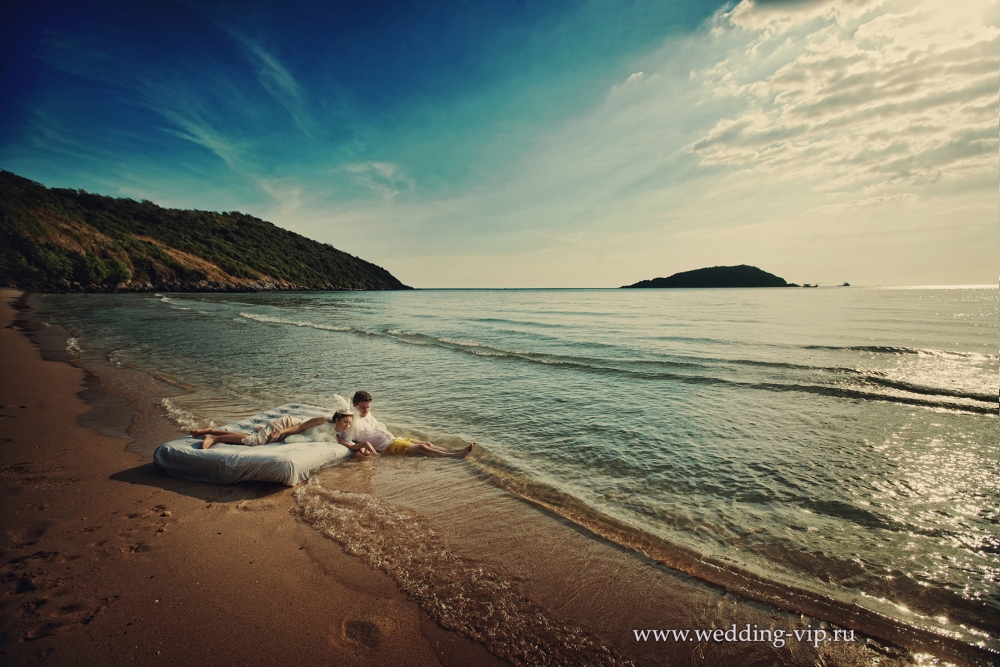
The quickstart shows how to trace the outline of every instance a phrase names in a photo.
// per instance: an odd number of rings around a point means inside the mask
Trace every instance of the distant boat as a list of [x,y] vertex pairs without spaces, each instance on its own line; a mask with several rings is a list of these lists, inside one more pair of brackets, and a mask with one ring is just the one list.
[[805,283],[801,286],[807,288],[817,288],[818,286],[818,284],[813,284]]
[[848,287],[850,286],[850,283],[846,282],[839,286]]

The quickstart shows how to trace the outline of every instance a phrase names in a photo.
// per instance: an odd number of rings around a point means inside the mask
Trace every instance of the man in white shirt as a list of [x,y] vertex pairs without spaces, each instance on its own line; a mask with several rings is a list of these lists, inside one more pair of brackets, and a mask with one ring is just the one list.
[[347,434],[354,442],[371,444],[379,453],[385,450],[391,445],[395,438],[381,422],[376,419],[370,411],[371,397],[367,391],[359,391],[354,395],[353,402],[354,408],[357,413]]
[[392,454],[407,454],[450,457],[466,457],[474,448],[476,442],[461,450],[448,450],[425,441],[415,441],[409,438],[395,438],[380,421],[373,416],[370,411],[372,396],[366,391],[358,391],[353,395],[352,403],[357,414],[348,432],[343,434],[344,439],[338,438],[345,445],[369,444],[377,453]]

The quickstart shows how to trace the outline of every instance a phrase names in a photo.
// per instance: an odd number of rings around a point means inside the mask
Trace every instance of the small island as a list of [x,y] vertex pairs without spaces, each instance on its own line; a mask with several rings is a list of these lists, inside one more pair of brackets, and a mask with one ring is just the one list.
[[634,284],[622,286],[622,288],[723,288],[746,287],[799,287],[795,284],[787,282],[782,278],[753,266],[745,265],[736,266],[717,266],[676,273],[670,276],[641,281]]

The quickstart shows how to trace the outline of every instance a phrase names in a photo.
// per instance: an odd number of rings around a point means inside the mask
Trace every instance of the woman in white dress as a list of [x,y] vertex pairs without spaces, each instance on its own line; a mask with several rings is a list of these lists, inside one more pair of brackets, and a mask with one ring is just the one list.
[[320,416],[307,420],[285,415],[259,428],[253,433],[233,432],[217,429],[194,429],[189,432],[193,437],[205,437],[200,448],[207,449],[218,443],[257,446],[282,442],[289,443],[314,442],[338,442],[365,456],[376,455],[375,449],[367,443],[354,443],[343,439],[343,434],[349,430],[354,417],[345,399],[339,395],[334,396],[338,409],[330,419]]

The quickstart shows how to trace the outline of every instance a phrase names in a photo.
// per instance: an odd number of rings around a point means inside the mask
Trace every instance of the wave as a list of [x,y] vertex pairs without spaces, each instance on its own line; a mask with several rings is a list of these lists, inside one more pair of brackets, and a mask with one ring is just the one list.
[[279,324],[284,324],[301,327],[305,327],[328,331],[341,332],[353,331],[352,327],[328,325],[312,322],[297,320],[291,320],[263,315],[240,312],[239,315],[244,318],[260,322]]
[[[901,645],[924,650],[939,655],[943,647],[951,654],[965,657],[970,664],[984,664],[996,654],[976,644],[977,637],[971,632],[961,637],[950,627],[940,627],[940,618],[911,611],[912,622],[895,617],[893,603],[875,596],[815,587],[814,582],[803,581],[779,573],[758,570],[727,557],[702,553],[695,549],[649,533],[591,507],[579,499],[548,484],[531,479],[508,464],[500,457],[482,447],[477,458],[468,460],[482,471],[485,480],[586,530],[598,537],[671,568],[756,601],[804,614]],[[982,623],[980,602],[963,600],[947,589],[929,591],[915,584],[920,589],[916,597],[935,598],[927,604],[934,609],[942,609],[945,601],[952,614],[950,621],[966,622],[975,628]],[[873,514],[845,504],[819,503],[812,509],[839,516],[847,513],[850,519],[876,521],[882,529],[885,522]]]
[[800,392],[840,398],[882,401],[924,407],[950,410],[980,414],[1000,414],[1000,401],[995,397],[971,398],[963,394],[953,395],[934,388],[923,388],[925,393],[918,395],[911,395],[909,391],[886,392],[890,387],[882,386],[882,390],[866,387],[861,382],[856,386],[841,386],[763,382],[759,383],[738,383],[748,388],[779,392]]
[[843,351],[856,351],[880,354],[903,355],[919,355],[941,357],[951,357],[989,361],[1000,360],[1000,356],[992,354],[986,354],[974,352],[967,352],[905,347],[899,346],[881,346],[877,345],[867,346],[842,346],[809,345],[801,347],[804,349]]
[[215,421],[201,419],[192,413],[179,407],[168,398],[163,398],[160,405],[165,409],[169,417],[185,431],[197,428],[216,427]]
[[65,349],[66,353],[71,355],[78,356],[83,352],[79,344],[79,341],[77,337],[69,337],[66,341]]
[[473,341],[461,339],[443,338],[437,338],[438,341],[442,343],[466,347],[484,347],[483,344]]
[[519,349],[510,349],[498,347],[479,342],[443,337],[435,337],[420,333],[392,330],[385,332],[398,341],[410,344],[427,344],[462,353],[478,356],[512,358],[545,365],[561,365],[572,367],[610,368],[600,364],[623,363],[641,366],[646,365],[665,368],[702,368],[707,365],[699,360],[666,360],[601,358],[597,357],[559,354]]
[[475,322],[508,324],[532,327],[555,329],[565,329],[565,324],[540,322],[525,320],[515,320],[500,318],[473,318],[469,321]]
[[[566,325],[558,323],[546,323],[528,320],[518,320],[502,318],[472,318],[468,321],[491,324],[505,324],[548,329],[566,330]],[[651,336],[648,340],[694,343],[715,344],[713,345],[724,344],[728,341],[711,338],[692,336],[663,335],[661,336]],[[515,329],[509,330],[497,330],[502,333],[524,334],[526,332]],[[588,342],[586,345],[600,347],[613,347],[603,343]],[[604,314],[602,313],[581,313],[587,315]],[[566,342],[562,339],[552,337],[551,339]],[[542,336],[537,332],[531,332],[535,336]]]
[[949,398],[968,399],[984,402],[992,402],[1000,400],[1000,396],[975,392],[969,392],[958,390],[944,389],[937,387],[924,386],[905,381],[888,378],[878,374],[866,373],[864,377],[865,381],[882,386],[897,389],[915,394],[944,396]]
[[[470,349],[448,343],[452,349],[480,357],[508,358],[548,366],[558,366],[592,374],[620,376],[657,381],[674,381],[687,384],[718,385],[769,391],[808,393],[842,398],[885,401],[932,408],[940,408],[984,414],[1000,414],[1000,402],[997,397],[987,394],[920,385],[878,376],[851,368],[837,367],[817,367],[778,362],[715,359],[698,362],[657,360],[600,360],[532,352],[504,350],[479,344]],[[693,370],[724,370],[727,364],[745,364],[797,370],[818,371],[836,378],[846,376],[858,376],[858,382],[853,386],[820,383],[752,381],[737,380],[714,375],[683,372]]]
[[182,301],[157,293],[153,295],[160,298],[158,300],[165,304],[169,307],[175,310],[188,311],[194,308],[177,305]]
[[[874,400],[981,414],[1000,414],[1000,399],[986,393],[925,385],[886,377],[875,372],[845,367],[831,367],[762,360],[687,357],[671,359],[626,359],[568,355],[526,350],[508,349],[470,340],[436,336],[396,329],[377,332],[241,312],[241,317],[260,322],[291,325],[335,332],[347,332],[367,336],[386,336],[400,343],[423,346],[434,346],[479,358],[516,361],[600,375],[624,377],[650,381],[670,381],[688,384],[731,386],[735,388],[779,392],[797,392],[849,399]],[[745,365],[820,374],[829,378],[829,382],[817,381],[813,378],[791,377],[784,381],[774,380],[753,381],[723,377],[732,365]],[[892,354],[917,354],[988,360],[990,355],[885,346],[807,346],[807,349],[860,350]]]

